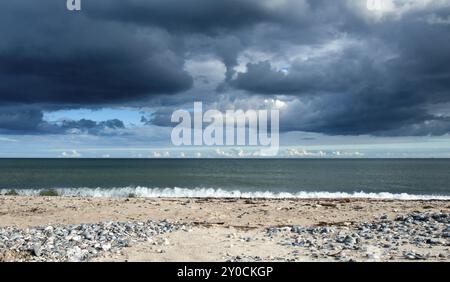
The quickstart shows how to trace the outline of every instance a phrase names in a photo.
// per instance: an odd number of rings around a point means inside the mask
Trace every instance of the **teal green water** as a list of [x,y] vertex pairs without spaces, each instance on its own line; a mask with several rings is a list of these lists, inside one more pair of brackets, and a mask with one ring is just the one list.
[[228,190],[237,190],[246,192],[259,191],[284,192],[295,193],[300,191],[313,192],[320,191],[349,193],[363,191],[367,193],[387,192],[426,195],[436,194],[441,195],[450,195],[450,159],[331,159],[327,160],[321,159],[241,159],[237,160],[233,159],[0,159],[0,189],[79,188],[83,187],[94,188],[133,187],[138,186],[152,188],[169,188],[178,187],[190,189],[201,188],[210,188]]

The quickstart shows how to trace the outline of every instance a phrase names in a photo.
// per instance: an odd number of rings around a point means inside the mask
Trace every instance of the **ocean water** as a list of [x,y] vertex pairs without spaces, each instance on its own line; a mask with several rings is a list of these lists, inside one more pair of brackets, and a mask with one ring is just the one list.
[[450,159],[0,159],[0,194],[13,189],[22,194],[34,195],[45,189],[56,189],[60,194],[70,196],[126,196],[132,193],[144,197],[220,197],[317,198],[362,197],[391,199],[450,199]]

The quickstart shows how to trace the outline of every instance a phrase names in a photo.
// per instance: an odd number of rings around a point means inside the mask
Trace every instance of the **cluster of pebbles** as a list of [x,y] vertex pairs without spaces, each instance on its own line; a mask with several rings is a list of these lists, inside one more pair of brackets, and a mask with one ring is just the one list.
[[[449,261],[450,257],[450,213],[414,213],[390,218],[383,216],[371,222],[356,223],[346,222],[339,224],[307,227],[301,226],[273,227],[265,229],[262,234],[255,237],[241,238],[244,243],[256,240],[271,241],[286,249],[286,253],[281,257],[262,257],[245,254],[237,256],[226,255],[224,259],[230,261],[290,261],[313,260],[362,261],[435,260]],[[164,235],[178,230],[190,231],[190,225],[178,223],[170,223],[164,220],[157,222],[151,220],[144,222],[106,222],[95,224],[84,224],[64,226],[59,225],[22,229],[10,227],[0,229],[0,261],[88,261],[100,256],[120,255],[123,249],[139,242],[155,242],[155,237],[162,239]],[[232,236],[233,241],[240,239]]]
[[145,222],[106,222],[95,224],[84,224],[64,226],[49,226],[23,229],[13,228],[0,228],[0,260],[29,261],[88,261],[91,259],[103,254],[119,254],[123,248],[128,247],[135,242],[144,241],[151,241],[154,236],[179,230],[185,230],[187,226],[180,224],[172,224],[166,221],[157,222],[149,220]]
[[277,240],[280,244],[293,249],[291,253],[291,260],[296,260],[296,257],[305,256],[320,260],[324,260],[332,258],[339,261],[366,260],[425,260],[429,259],[438,260],[450,260],[450,213],[412,213],[392,219],[384,216],[373,222],[367,222],[355,224],[349,223],[344,223],[338,226],[306,227],[297,226],[277,228],[268,228],[265,236]]

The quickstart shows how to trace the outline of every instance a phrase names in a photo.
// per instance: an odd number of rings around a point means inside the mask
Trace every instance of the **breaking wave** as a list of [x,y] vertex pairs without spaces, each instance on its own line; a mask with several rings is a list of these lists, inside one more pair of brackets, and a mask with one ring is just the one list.
[[[192,189],[186,188],[159,188],[137,187],[120,187],[118,188],[57,188],[53,189],[61,196],[76,197],[129,197],[131,194],[137,197],[154,198],[256,198],[279,199],[287,198],[298,199],[328,199],[351,198],[385,199],[400,200],[450,200],[450,196],[438,195],[416,195],[404,193],[397,193],[383,192],[377,193],[355,192],[351,193],[343,192],[320,192],[302,191],[293,193],[287,192],[282,192],[260,191],[251,192],[235,190],[227,190],[211,188],[196,188]],[[31,196],[38,195],[43,191],[49,189],[13,189],[17,194]],[[0,194],[5,194],[11,191],[11,189],[1,189]]]

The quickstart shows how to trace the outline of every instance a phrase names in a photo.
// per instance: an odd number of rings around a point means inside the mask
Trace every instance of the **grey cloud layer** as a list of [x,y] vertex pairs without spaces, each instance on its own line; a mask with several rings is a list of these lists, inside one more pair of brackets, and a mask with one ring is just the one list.
[[0,134],[69,134],[85,134],[104,135],[113,134],[110,132],[121,129],[125,129],[125,126],[123,122],[117,119],[112,119],[99,122],[87,119],[73,120],[64,119],[56,122],[49,122],[45,120],[43,112],[37,106],[17,106],[15,107],[0,107]]
[[87,17],[83,14],[74,14],[66,11],[64,1],[51,1],[47,0],[36,2],[20,0],[16,1],[3,1],[0,11],[0,32],[1,36],[0,51],[0,103],[44,103],[61,105],[80,104],[113,104],[157,94],[168,94],[191,88],[192,78],[183,69],[184,61],[176,44],[176,39],[164,31],[159,29],[141,31],[136,27],[130,27],[119,22],[98,20]]
[[[450,132],[450,119],[429,111],[433,105],[450,102],[450,25],[444,21],[450,14],[450,1],[441,0],[400,6],[382,16],[366,10],[362,1],[285,0],[230,0],[226,1],[196,0],[175,1],[123,0],[84,1],[82,13],[65,12],[65,1],[42,0],[37,3],[24,0],[4,1],[0,5],[0,106],[12,109],[0,115],[0,129],[11,131],[32,131],[42,129],[42,111],[57,108],[103,106],[132,104],[142,100],[150,101],[156,109],[151,123],[168,126],[171,110],[190,101],[202,92],[195,88],[193,75],[185,70],[187,60],[207,54],[220,60],[226,67],[225,80],[203,99],[211,104],[220,104],[218,96],[228,96],[232,100],[286,97],[287,105],[282,113],[281,128],[286,131],[307,131],[331,134],[357,135],[362,134],[385,135],[442,135]],[[246,70],[236,69],[243,57],[249,58]],[[14,107],[21,109],[19,114],[12,114]]]

